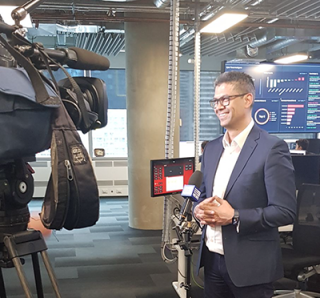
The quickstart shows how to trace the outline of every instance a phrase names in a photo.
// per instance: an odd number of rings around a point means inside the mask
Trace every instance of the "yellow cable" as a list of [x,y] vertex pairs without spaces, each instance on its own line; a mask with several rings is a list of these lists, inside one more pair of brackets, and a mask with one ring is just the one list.
[[199,288],[204,289],[204,287],[197,283],[197,281],[195,279],[194,274],[193,270],[194,272],[193,267],[194,265],[192,259],[193,261],[193,256],[192,254],[191,261],[192,265],[191,272],[192,279],[193,281]]

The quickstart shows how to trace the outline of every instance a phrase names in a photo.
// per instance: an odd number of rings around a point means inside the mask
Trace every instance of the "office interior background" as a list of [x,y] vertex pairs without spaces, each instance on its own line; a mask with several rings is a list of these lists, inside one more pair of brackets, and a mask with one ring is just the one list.
[[[316,1],[285,1],[280,3],[271,0],[243,1],[218,1],[203,0],[199,1],[180,1],[180,52],[179,62],[180,102],[179,157],[194,156],[194,102],[194,50],[195,12],[199,14],[201,23],[209,20],[222,9],[228,8],[246,11],[249,15],[247,19],[223,33],[201,34],[200,124],[199,141],[210,140],[221,134],[221,128],[208,102],[214,95],[213,82],[216,76],[220,74],[222,61],[273,61],[280,57],[297,53],[307,53],[310,58],[308,62],[317,62],[320,48],[318,27],[320,7]],[[170,1],[138,1],[75,1],[45,1],[32,14],[33,27],[28,29],[27,36],[30,41],[42,43],[46,48],[65,48],[74,46],[90,50],[107,57],[111,63],[109,71],[85,71],[69,69],[70,74],[74,76],[89,76],[101,78],[106,82],[109,103],[108,124],[105,128],[81,136],[93,159],[101,196],[128,196],[127,157],[128,159],[127,132],[126,73],[126,33],[124,27],[126,21],[143,25],[169,23]],[[50,152],[43,152],[37,155],[35,179],[35,197],[43,197],[50,171],[49,156]],[[318,137],[313,133],[288,134],[277,134],[281,138],[292,140],[303,138],[313,138]],[[95,157],[93,153],[95,148],[105,148],[105,157]],[[7,5],[22,5],[25,1],[0,1]],[[165,52],[159,53],[155,52],[151,59],[155,60],[161,55],[169,55]],[[158,79],[156,68],[151,75]],[[57,77],[62,79],[64,74],[58,72]]]
[[[42,43],[45,48],[67,48],[73,46],[93,51],[110,59],[110,69],[106,71],[85,71],[68,68],[68,72],[73,76],[89,76],[103,79],[106,83],[109,106],[107,127],[84,134],[80,133],[83,142],[91,155],[101,198],[123,199],[129,197],[129,216],[134,217],[136,213],[132,209],[144,207],[144,213],[156,213],[156,223],[147,222],[140,226],[140,219],[131,218],[130,227],[154,230],[161,229],[163,213],[163,199],[150,197],[150,185],[147,168],[151,159],[163,159],[165,144],[165,114],[166,110],[169,60],[169,21],[172,2],[167,0],[143,0],[111,1],[60,0],[56,1],[45,1],[31,13],[32,27],[27,28],[26,37],[32,42]],[[285,0],[281,2],[274,0],[179,0],[179,51],[178,94],[174,157],[187,157],[195,155],[194,87],[195,37],[197,30],[196,20],[202,25],[224,10],[243,11],[249,15],[246,19],[221,33],[201,33],[200,38],[201,59],[200,76],[199,137],[197,145],[199,149],[201,141],[214,139],[223,132],[208,101],[214,96],[213,80],[221,73],[223,61],[244,62],[273,62],[279,58],[298,53],[306,54],[310,63],[320,63],[320,35],[319,31],[320,5],[318,0]],[[30,163],[34,169],[35,188],[34,197],[43,199],[51,171],[50,150],[37,154],[37,161]],[[306,133],[288,133],[277,133],[280,138],[287,140],[290,147],[299,138],[318,139],[318,132]],[[0,5],[22,6],[26,1],[16,0],[1,0]],[[130,183],[143,190],[132,189],[133,196],[141,195],[143,199],[135,199],[130,203]],[[94,149],[105,149],[105,155],[101,157],[95,156]],[[65,75],[60,71],[56,71],[55,77],[60,80]],[[160,118],[156,116],[160,109],[164,110]],[[153,113],[146,117],[151,108]],[[132,179],[140,174],[144,176]],[[163,123],[157,123],[159,118]]]

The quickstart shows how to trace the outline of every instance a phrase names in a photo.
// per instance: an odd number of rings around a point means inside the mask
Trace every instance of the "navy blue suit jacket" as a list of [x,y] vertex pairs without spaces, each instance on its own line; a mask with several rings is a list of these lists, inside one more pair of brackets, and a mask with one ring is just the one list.
[[[236,286],[247,286],[268,283],[281,278],[283,274],[278,228],[280,226],[293,223],[296,213],[295,179],[293,166],[287,144],[282,140],[269,134],[255,125],[254,125],[241,151],[227,186],[224,199],[228,201],[233,208],[239,210],[240,218],[239,234],[233,225],[222,226],[222,235],[226,266],[231,279]],[[201,190],[202,194],[199,202],[212,195],[213,183],[218,164],[223,151],[222,137],[208,143],[203,154],[201,168],[204,175]],[[198,269],[206,263],[205,255],[201,253],[205,244],[206,225],[202,234]]]

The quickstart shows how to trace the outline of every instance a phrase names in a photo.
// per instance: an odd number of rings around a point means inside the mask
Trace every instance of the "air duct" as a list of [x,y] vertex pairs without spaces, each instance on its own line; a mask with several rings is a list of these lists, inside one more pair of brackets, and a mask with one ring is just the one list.
[[170,3],[170,0],[154,0],[154,3],[157,8],[163,8],[167,7]]
[[246,52],[246,55],[251,58],[253,58],[257,56],[258,54],[258,47],[254,47],[254,48],[249,45],[248,44],[245,48]]
[[304,41],[300,39],[290,38],[279,42],[267,48],[267,54],[269,54],[282,49],[291,45],[298,43],[302,41]]

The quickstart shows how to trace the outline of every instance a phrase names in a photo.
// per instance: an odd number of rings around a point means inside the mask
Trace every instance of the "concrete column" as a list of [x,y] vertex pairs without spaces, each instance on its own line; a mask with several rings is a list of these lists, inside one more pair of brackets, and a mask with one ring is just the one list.
[[[154,230],[162,229],[163,217],[163,197],[151,198],[150,193],[150,159],[164,159],[165,139],[167,112],[169,36],[169,22],[150,22],[146,23],[138,22],[128,22],[125,24],[126,40],[125,48],[126,54],[127,107],[128,155],[129,204],[129,226],[133,228]],[[176,121],[175,146],[178,153],[179,135],[178,123],[179,118],[179,109]],[[179,100],[177,104],[179,108]]]

